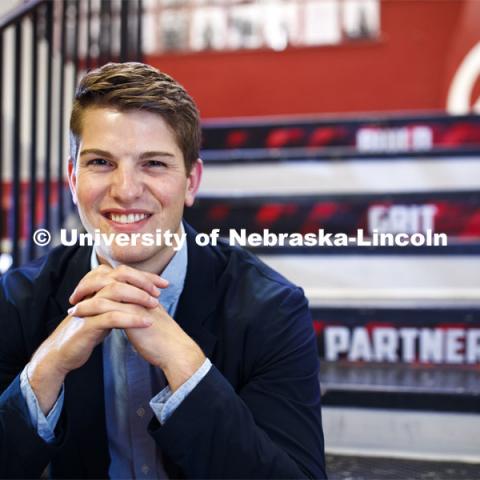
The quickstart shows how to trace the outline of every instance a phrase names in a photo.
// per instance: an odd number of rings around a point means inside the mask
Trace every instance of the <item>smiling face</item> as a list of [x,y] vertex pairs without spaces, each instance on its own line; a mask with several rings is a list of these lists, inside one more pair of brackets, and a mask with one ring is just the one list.
[[[160,115],[144,111],[119,111],[112,108],[91,107],[85,111],[82,118],[82,129],[78,157],[75,163],[69,161],[69,184],[82,222],[87,231],[93,235],[95,228],[106,234],[154,233],[158,230],[179,233],[184,206],[192,206],[201,179],[202,165],[199,159],[187,176],[182,152],[176,142],[174,134]],[[174,254],[172,248],[154,245],[150,246],[137,245],[119,246],[114,243],[109,247],[96,247],[100,260],[111,264],[122,263],[144,270],[160,273]]]

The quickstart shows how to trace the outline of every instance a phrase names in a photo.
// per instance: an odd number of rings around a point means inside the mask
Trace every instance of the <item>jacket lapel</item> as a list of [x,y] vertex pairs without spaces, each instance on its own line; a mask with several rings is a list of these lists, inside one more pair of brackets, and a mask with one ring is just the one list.
[[[94,349],[88,361],[80,368],[69,373],[65,380],[65,398],[64,409],[67,421],[67,440],[70,450],[70,458],[72,463],[78,463],[79,471],[84,471],[87,478],[107,478],[110,459],[109,455],[105,422],[103,370],[103,358],[102,343]],[[60,268],[58,273],[61,277],[58,289],[53,298],[54,307],[58,314],[51,317],[47,322],[47,330],[49,335],[67,315],[67,309],[71,306],[67,300],[80,281],[90,269],[91,248],[78,248],[73,255],[60,262]]]
[[67,314],[67,310],[71,306],[67,300],[80,281],[90,270],[90,264],[91,248],[79,248],[75,249],[72,254],[70,249],[66,250],[65,255],[59,259],[59,266],[55,265],[55,275],[59,279],[47,280],[51,283],[58,286],[57,290],[53,294],[51,301],[53,304],[49,310],[54,314],[46,321],[47,332],[49,336]]
[[107,478],[110,459],[106,429],[104,398],[103,365],[103,354],[101,343],[94,350],[89,359],[84,366],[70,373],[67,377],[65,383],[65,409],[67,413],[67,419],[70,423],[70,428],[73,452],[79,457],[87,478]]
[[184,288],[180,298],[175,319],[188,335],[192,337],[202,349],[206,356],[210,357],[213,352],[217,339],[207,328],[208,321],[214,314],[216,306],[216,284],[218,261],[210,247],[199,247],[195,241],[196,231],[184,222],[185,230],[187,235],[188,257],[187,273]]
[[[219,262],[209,247],[198,247],[195,241],[196,232],[184,221],[185,230],[187,234],[188,256],[188,264],[184,287],[179,302],[175,316],[177,322],[191,338],[193,338],[203,351],[205,355],[213,361],[213,356],[217,337],[208,330],[209,321],[214,317],[216,306],[216,287]],[[185,478],[183,472],[167,456],[163,456],[164,466],[170,478]]]

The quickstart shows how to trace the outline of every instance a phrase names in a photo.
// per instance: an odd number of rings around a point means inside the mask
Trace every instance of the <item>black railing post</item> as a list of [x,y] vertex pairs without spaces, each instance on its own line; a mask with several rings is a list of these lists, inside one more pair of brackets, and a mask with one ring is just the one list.
[[112,6],[110,0],[101,0],[100,7],[100,29],[98,41],[100,53],[99,54],[99,63],[102,64],[110,60],[111,60],[112,50]]
[[62,228],[64,215],[63,184],[64,162],[64,141],[64,107],[65,103],[64,99],[65,93],[65,72],[66,28],[66,21],[67,17],[66,13],[69,3],[70,2],[63,2],[62,6],[61,20],[60,59],[59,86],[59,99],[58,122],[58,154],[57,177],[57,200],[58,204],[57,213],[57,228]]
[[53,2],[46,3],[46,16],[45,20],[46,24],[47,56],[46,92],[46,108],[45,131],[45,148],[44,171],[44,228],[50,230],[50,193],[51,171],[51,143],[52,121],[52,79],[53,31],[53,12],[54,6]]
[[[73,5],[75,8],[75,13],[74,20],[75,24],[73,42],[73,53],[72,57],[73,67],[73,83],[72,88],[73,96],[75,93],[78,80],[79,60],[79,36],[80,14],[80,3],[74,0]],[[69,215],[74,208],[74,203],[73,203],[71,195],[67,195],[67,200],[66,198],[67,206],[67,215]],[[67,156],[70,157],[70,151]]]
[[121,8],[120,13],[121,17],[120,36],[120,61],[124,62],[128,60],[128,50],[129,52],[128,45],[129,38],[128,31],[128,0],[121,0]]
[[142,23],[143,15],[143,0],[137,0],[137,10],[136,14],[137,24],[137,30],[136,35],[137,33],[136,44],[136,57],[139,62],[143,61],[142,44],[143,27]]
[[86,48],[86,56],[85,60],[86,70],[90,70],[91,66],[91,56],[92,42],[91,33],[92,11],[92,0],[87,0],[87,4],[86,25],[87,29],[86,34],[86,39],[87,43]]
[[106,60],[111,62],[113,55],[113,24],[112,5],[112,1],[106,1],[106,13],[108,21],[107,22],[107,41]]
[[37,25],[38,17],[36,8],[32,13],[31,21],[32,29],[31,47],[32,53],[32,62],[30,83],[31,99],[30,148],[30,163],[29,194],[29,218],[28,257],[29,260],[35,258],[36,245],[33,241],[33,234],[36,228],[37,208],[36,198],[37,186],[37,94],[38,56],[38,32]]
[[72,4],[75,10],[74,21],[73,49],[72,53],[73,71],[73,91],[75,92],[77,81],[79,61],[79,35],[80,13],[80,5],[78,1],[74,1]]
[[21,219],[21,201],[22,199],[21,190],[21,94],[23,52],[22,51],[22,24],[19,20],[15,25],[15,35],[14,56],[15,60],[14,71],[14,82],[13,86],[14,92],[13,96],[14,100],[13,137],[12,143],[13,147],[13,194],[11,198],[13,203],[12,262],[13,267],[18,266],[21,261],[20,254],[20,241],[22,228]]

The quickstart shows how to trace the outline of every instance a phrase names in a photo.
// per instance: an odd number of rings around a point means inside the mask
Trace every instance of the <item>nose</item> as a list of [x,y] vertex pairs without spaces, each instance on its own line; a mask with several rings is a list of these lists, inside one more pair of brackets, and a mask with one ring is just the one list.
[[126,163],[119,162],[113,173],[110,189],[111,196],[116,200],[124,204],[128,204],[141,197],[144,188],[142,179],[140,174],[136,173],[134,167],[125,162]]

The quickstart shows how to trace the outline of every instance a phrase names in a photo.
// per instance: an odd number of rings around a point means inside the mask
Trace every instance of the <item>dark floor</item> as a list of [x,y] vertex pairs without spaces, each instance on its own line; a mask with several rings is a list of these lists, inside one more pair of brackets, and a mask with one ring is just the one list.
[[328,475],[330,480],[480,480],[480,464],[424,461],[368,457],[362,457],[327,455],[326,458]]

